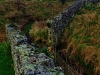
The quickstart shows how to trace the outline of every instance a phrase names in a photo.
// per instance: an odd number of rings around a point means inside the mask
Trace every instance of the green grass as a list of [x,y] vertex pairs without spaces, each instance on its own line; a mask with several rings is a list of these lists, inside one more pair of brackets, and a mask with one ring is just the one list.
[[11,55],[11,51],[10,44],[8,42],[4,42],[0,44],[0,75],[14,75],[14,71],[13,66],[14,68],[13,63],[12,56]]

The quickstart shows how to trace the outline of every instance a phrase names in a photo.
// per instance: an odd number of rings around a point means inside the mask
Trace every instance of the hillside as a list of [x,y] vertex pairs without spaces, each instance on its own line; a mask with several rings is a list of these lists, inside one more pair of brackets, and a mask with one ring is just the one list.
[[93,4],[90,4],[86,5],[78,11],[78,12],[68,26],[67,26],[63,35],[62,42],[63,45],[62,46],[65,44],[64,48],[61,49],[61,53],[62,53],[66,56],[67,56],[68,59],[72,60],[77,64],[79,64],[90,71],[91,73],[95,73],[92,75],[99,75],[100,73],[100,60],[99,62],[100,58],[100,29],[99,31],[100,27],[100,4],[92,5]]
[[56,0],[55,1],[53,0],[48,1],[50,0],[41,1],[31,0],[20,1],[19,5],[18,2],[15,1],[14,3],[13,0],[11,1],[6,1],[8,0],[3,1],[1,0],[0,3],[0,28],[3,28],[3,30],[1,30],[1,34],[4,30],[5,33],[4,25],[8,23],[8,24],[10,23],[14,24],[12,23],[17,23],[19,26],[19,30],[20,28],[23,32],[24,28],[26,33],[28,31],[30,30],[27,30],[28,28],[25,29],[25,28],[26,26],[34,24],[35,21],[47,21],[47,20],[52,18],[58,14],[62,11],[67,7],[71,5],[74,1],[74,0],[68,2],[63,5],[62,5],[60,1]]

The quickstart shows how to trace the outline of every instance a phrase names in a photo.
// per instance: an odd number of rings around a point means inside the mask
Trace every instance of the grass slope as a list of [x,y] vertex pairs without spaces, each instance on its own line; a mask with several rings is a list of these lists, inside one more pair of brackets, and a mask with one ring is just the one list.
[[94,4],[96,5],[91,4],[87,4],[82,8],[81,8],[77,14],[75,16],[68,27],[66,29],[62,40],[63,44],[65,41],[66,45],[66,49],[63,51],[66,52],[66,56],[67,54],[69,58],[74,60],[77,61],[79,62],[77,63],[79,63],[91,72],[94,72],[95,75],[100,75],[100,29],[99,31],[100,27],[100,4]]

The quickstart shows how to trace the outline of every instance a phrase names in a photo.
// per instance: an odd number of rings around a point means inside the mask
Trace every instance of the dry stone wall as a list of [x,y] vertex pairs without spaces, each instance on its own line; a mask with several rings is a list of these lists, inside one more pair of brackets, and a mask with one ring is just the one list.
[[36,49],[34,45],[35,44],[28,44],[27,42],[27,38],[22,34],[20,30],[15,30],[14,27],[12,27],[8,25],[6,25],[6,29],[8,40],[9,40],[11,44],[11,48],[12,56],[14,61],[14,65],[15,75],[64,75],[63,71],[61,67],[55,67],[53,60],[53,59],[47,56],[43,53],[36,53]]
[[66,9],[60,14],[56,17],[51,20],[52,22],[51,21],[52,24],[51,31],[52,29],[51,34],[52,32],[51,37],[53,37],[53,42],[57,42],[59,40],[59,36],[60,38],[62,33],[63,33],[65,26],[67,26],[70,21],[74,16],[79,9],[80,8],[86,3],[91,2],[93,3],[100,2],[100,0],[79,0],[77,1],[71,6],[67,9]]

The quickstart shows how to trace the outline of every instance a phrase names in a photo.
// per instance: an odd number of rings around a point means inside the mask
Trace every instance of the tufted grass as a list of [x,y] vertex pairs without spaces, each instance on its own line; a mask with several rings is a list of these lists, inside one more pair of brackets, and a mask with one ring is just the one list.
[[[65,42],[66,42],[66,47],[67,45],[66,51],[66,55],[70,55],[73,59],[77,61],[88,70],[92,73],[93,71],[94,73],[94,75],[100,75],[100,43],[99,45],[100,41],[100,29],[99,31],[100,27],[100,13],[98,13],[100,10],[100,4],[90,5],[92,4],[86,4],[88,5],[84,5],[84,7],[80,9],[78,13],[75,16],[70,24],[70,27],[69,25],[70,29],[68,28],[68,27],[65,29],[64,36],[62,40]],[[70,30],[71,29],[72,30],[70,33]]]
[[13,66],[14,68],[13,63],[13,62],[11,54],[10,44],[6,41],[0,44],[0,75],[14,75],[14,71]]
[[42,22],[36,22],[33,24],[31,29],[30,32],[31,39],[34,40],[35,43],[41,43],[43,46],[43,43],[46,44],[48,43],[48,29],[45,21],[40,21]]

